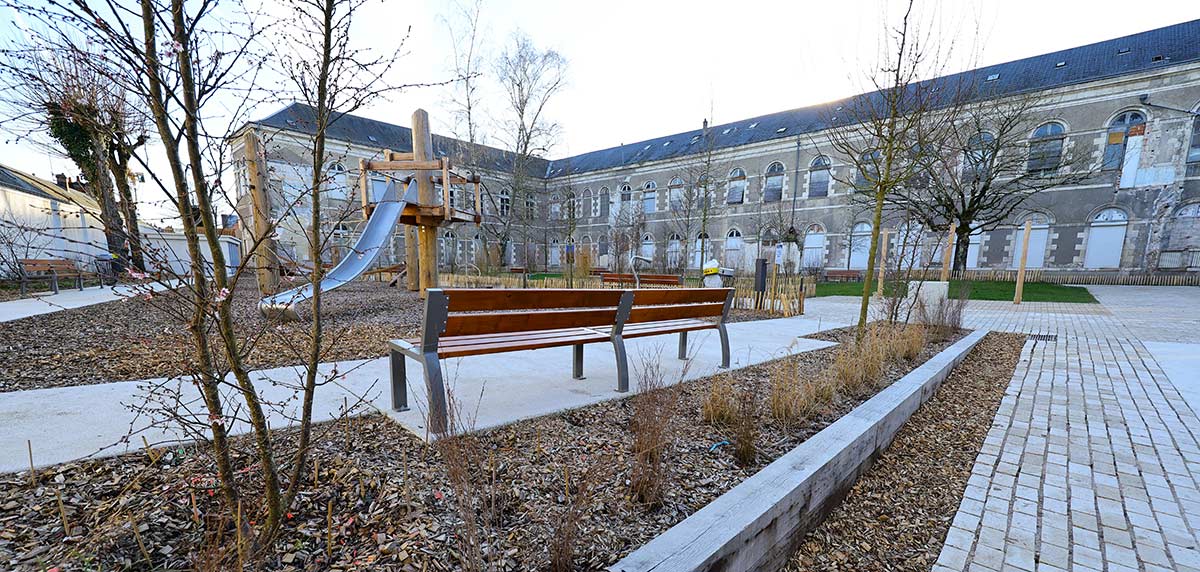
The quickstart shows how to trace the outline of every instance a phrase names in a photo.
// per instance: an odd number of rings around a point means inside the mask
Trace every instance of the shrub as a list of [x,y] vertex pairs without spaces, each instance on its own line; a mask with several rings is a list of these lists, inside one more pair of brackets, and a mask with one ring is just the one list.
[[702,403],[701,416],[704,421],[717,425],[731,426],[737,411],[737,403],[733,381],[731,375],[724,374],[716,377],[709,385],[709,390]]
[[558,514],[553,526],[553,534],[549,545],[550,559],[550,569],[554,572],[570,572],[573,568],[575,549],[580,530],[580,524],[587,515],[597,485],[604,481],[606,475],[605,468],[609,466],[606,461],[601,460],[590,463],[583,459],[584,468],[573,474],[569,467],[564,467],[564,494],[566,506],[562,512]]
[[756,404],[754,398],[747,392],[739,405],[736,419],[734,425],[733,451],[735,459],[739,465],[745,467],[753,464],[757,456],[756,442],[758,435],[758,431],[756,415]]
[[632,496],[638,502],[655,507],[661,502],[666,470],[664,459],[670,443],[670,424],[677,401],[674,389],[665,387],[665,373],[657,357],[643,356],[638,374],[639,394],[633,398],[633,411],[630,423],[630,430],[632,437],[632,465],[630,479]]
[[786,358],[772,363],[769,370],[770,378],[769,403],[769,410],[773,418],[786,426],[802,419],[810,412],[811,406],[807,402],[810,398],[805,389],[806,383],[798,378],[795,362]]
[[901,329],[897,336],[896,344],[898,348],[898,357],[911,361],[919,357],[926,343],[926,335],[925,327],[920,324],[910,324]]
[[931,307],[923,303],[917,303],[917,321],[927,326],[930,337],[937,340],[946,340],[962,327],[962,315],[970,293],[970,284],[965,282],[960,285],[957,298],[941,298]]

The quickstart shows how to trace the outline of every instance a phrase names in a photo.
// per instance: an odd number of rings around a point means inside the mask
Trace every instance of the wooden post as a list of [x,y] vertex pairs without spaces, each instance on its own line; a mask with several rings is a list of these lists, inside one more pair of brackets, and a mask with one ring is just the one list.
[[[418,291],[420,287],[419,278],[419,268],[418,233],[416,227],[409,225],[404,226],[406,268],[405,285],[409,291]],[[386,161],[395,161],[402,160],[402,154],[394,152],[390,150],[385,150],[384,157]]]
[[940,281],[949,281],[951,264],[955,246],[957,223],[952,221],[949,229],[947,245],[943,257],[943,264]]
[[889,231],[886,229],[882,229],[880,238],[881,254],[878,274],[877,279],[877,286],[876,297],[883,297],[883,292],[888,252],[888,235]]
[[370,192],[371,188],[366,159],[359,159],[359,174],[360,199],[362,210],[363,222],[368,221],[370,214]]
[[1025,224],[1022,243],[1022,248],[1017,277],[1014,300],[1014,304],[1020,304],[1022,299],[1025,277],[1028,248],[1032,227],[1032,221],[1027,220]]
[[[424,299],[427,289],[437,287],[437,226],[426,220],[421,220],[418,230],[418,264],[420,296]],[[430,131],[427,111],[418,108],[412,115],[411,125],[414,161],[426,161],[433,158],[432,136]],[[415,174],[417,178],[419,205],[430,206],[437,204],[432,178],[433,172],[426,170],[418,170]]]
[[244,138],[244,153],[246,161],[247,181],[252,203],[252,228],[251,241],[258,244],[254,251],[256,274],[260,292],[263,296],[273,294],[278,290],[279,278],[279,269],[275,244],[269,222],[270,204],[267,194],[268,183],[265,171],[259,160],[259,142],[254,129],[247,129]]

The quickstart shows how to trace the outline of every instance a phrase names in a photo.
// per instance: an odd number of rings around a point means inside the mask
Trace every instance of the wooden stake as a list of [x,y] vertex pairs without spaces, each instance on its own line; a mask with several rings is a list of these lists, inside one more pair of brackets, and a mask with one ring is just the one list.
[[193,516],[193,520],[196,525],[200,525],[200,517],[196,500],[195,491],[191,489],[190,496]]
[[949,281],[951,263],[955,245],[956,236],[957,222],[952,222],[949,228],[947,244],[943,257],[943,264],[940,281]]
[[65,507],[60,493],[56,487],[54,491],[56,498],[57,504],[64,531],[64,537],[70,536],[70,528],[65,511]]
[[139,533],[137,524],[131,516],[129,522],[131,527],[140,551],[147,563],[153,567],[152,559]]
[[235,529],[236,539],[236,545],[239,570],[243,569],[244,565],[242,530],[241,526],[242,522],[242,503],[240,498],[237,505]]
[[141,437],[143,441],[145,451],[150,459],[152,464],[157,463],[158,457],[152,449],[148,442],[147,438],[143,434]]
[[[437,225],[422,220],[418,230],[419,240],[418,245],[419,282],[420,294],[423,299],[428,289],[437,287],[437,251],[438,247],[436,233]],[[432,135],[429,129],[428,113],[422,109],[417,109],[412,116],[411,126],[414,160],[418,162],[433,159]],[[418,189],[419,203],[424,206],[434,205],[437,199],[434,193],[432,177],[433,173],[427,170],[418,170],[416,173]]]
[[331,499],[327,503],[327,558],[331,559],[333,547],[332,532],[333,519],[332,516],[333,508],[332,510],[333,503]]
[[880,238],[881,254],[877,282],[876,297],[882,297],[885,277],[885,271],[887,263],[888,249],[889,244],[888,237],[889,231],[886,229],[882,229]]
[[29,458],[30,474],[31,486],[37,487],[37,476],[36,471],[34,467],[32,449],[31,440],[27,440],[28,458]]
[[314,488],[319,488],[319,465],[320,461],[319,457],[314,457],[313,470],[313,484]]
[[1028,219],[1025,223],[1022,244],[1022,248],[1017,277],[1014,299],[1014,304],[1020,304],[1023,296],[1023,287],[1025,279],[1028,249],[1032,228],[1032,221]]

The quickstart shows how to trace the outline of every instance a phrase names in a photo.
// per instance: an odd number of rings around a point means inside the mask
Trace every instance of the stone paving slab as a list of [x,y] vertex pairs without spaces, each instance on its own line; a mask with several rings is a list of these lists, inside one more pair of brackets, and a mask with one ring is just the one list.
[[[1035,316],[1029,311],[1011,310],[1006,317],[1002,308],[973,302],[966,323],[989,321],[1016,331],[1057,335],[1054,339],[1029,340],[979,456],[934,571],[1200,571],[1200,446],[1197,441],[1200,423],[1187,395],[1195,389],[1195,373],[1179,360],[1196,354],[1184,344],[1143,343],[1142,338],[1161,340],[1195,339],[1194,322],[1200,312],[1200,289],[1160,287],[1091,287],[1101,302],[1099,312]],[[1166,356],[1171,368],[1161,366],[1155,356]]]
[[[110,456],[142,448],[141,434],[154,444],[188,440],[188,436],[132,411],[127,404],[143,402],[144,386],[157,385],[180,396],[180,401],[195,411],[203,411],[198,391],[190,381],[160,379],[0,393],[0,472],[28,469],[27,439],[33,443],[35,465],[45,466],[90,456]],[[444,360],[444,372],[459,397],[463,411],[476,418],[475,427],[481,429],[629,395],[616,392],[615,363],[610,345],[590,344],[585,351],[585,380],[571,380],[571,348],[554,348]],[[399,413],[390,410],[388,358],[321,364],[322,377],[337,371],[338,381],[322,388],[315,397],[314,418],[323,421],[339,415],[345,406],[362,400],[368,408],[382,410],[420,436],[426,437],[423,414],[425,389],[419,366],[410,361],[408,381],[412,410]],[[729,324],[733,368],[742,368],[786,355],[828,347],[830,342],[800,338],[821,328],[838,327],[846,324],[796,317]],[[288,425],[297,415],[296,390],[304,373],[300,367],[285,367],[253,372],[262,400],[279,404],[268,416],[273,428]],[[678,381],[682,362],[675,359],[676,335],[627,340],[627,351],[635,371],[641,356],[662,360],[669,384]],[[719,338],[705,330],[688,336],[694,356],[686,380],[713,374],[720,359]],[[227,404],[241,403],[240,396],[228,391]],[[229,428],[234,434],[249,430],[243,422]],[[132,429],[137,431],[131,443],[123,441]]]

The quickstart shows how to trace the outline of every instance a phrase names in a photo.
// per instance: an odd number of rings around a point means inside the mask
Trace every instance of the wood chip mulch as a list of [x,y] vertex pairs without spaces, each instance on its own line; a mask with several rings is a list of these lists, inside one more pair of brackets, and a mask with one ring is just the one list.
[[914,414],[890,446],[818,528],[806,535],[786,571],[897,571],[928,572],[937,559],[953,517],[957,511],[973,465],[1018,362],[1025,335],[990,333],[977,345],[964,362],[954,369],[934,397]]
[[[734,460],[731,430],[704,423],[699,414],[712,379],[684,382],[672,390],[676,396],[665,463],[667,475],[662,504],[647,507],[631,499],[630,399],[606,402],[479,433],[475,468],[495,484],[486,490],[495,514],[479,520],[487,556],[499,570],[547,569],[551,543],[581,479],[595,479],[578,531],[574,564],[580,570],[602,569],[688,516],[861,403],[870,395],[838,396],[831,405],[788,427],[771,419],[765,405],[772,363],[731,372],[740,396],[759,396],[753,408],[757,427],[757,456],[746,466]],[[221,557],[227,570],[233,538],[230,507],[222,507],[210,457],[201,449],[191,446],[160,450],[156,463],[143,454],[68,463],[39,471],[37,485],[31,484],[28,472],[0,475],[0,569],[146,569],[147,556],[156,569],[209,568],[202,563]],[[368,416],[320,424],[316,429],[317,477],[310,466],[301,471],[302,493],[289,512],[288,526],[260,568],[272,570],[459,570],[465,529],[455,501],[463,499],[450,484],[443,452],[382,417]],[[816,376],[830,364],[836,347],[790,356],[801,378]],[[889,365],[883,377],[890,384],[954,340],[929,345],[916,360]],[[253,475],[252,440],[240,436],[235,468],[242,475]],[[293,430],[276,431],[272,442],[288,451],[295,437]],[[242,511],[248,521],[262,518],[249,504]],[[833,334],[848,340],[851,330]]]
[[[181,317],[170,311],[181,304],[172,294],[161,294],[149,300],[137,297],[0,323],[0,392],[157,378],[183,374],[190,368],[179,360],[193,354],[191,338]],[[386,355],[387,340],[414,335],[420,324],[421,301],[416,294],[378,282],[353,282],[326,294],[324,301],[326,340],[322,361],[374,358]],[[257,311],[258,294],[254,285],[242,284],[232,296],[237,331],[244,336],[258,338],[246,362],[256,369],[294,365],[303,362],[309,322],[269,323]]]

